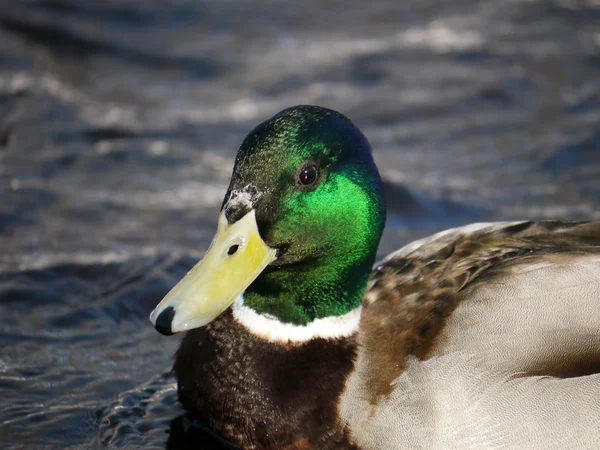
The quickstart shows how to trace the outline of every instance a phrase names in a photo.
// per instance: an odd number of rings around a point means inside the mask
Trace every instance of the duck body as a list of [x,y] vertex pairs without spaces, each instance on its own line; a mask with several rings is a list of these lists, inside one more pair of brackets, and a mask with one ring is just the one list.
[[521,222],[505,224],[482,224],[448,231],[401,250],[376,267],[365,300],[359,338],[358,358],[340,401],[340,416],[361,448],[594,448],[600,440],[600,326],[600,223]]
[[[476,224],[443,232],[403,247],[370,270],[385,218],[379,178],[365,137],[340,114],[317,107],[297,107],[286,110],[257,127],[242,144],[220,218],[219,231],[207,256],[160,304],[150,318],[163,334],[191,328],[183,339],[174,364],[180,403],[234,445],[248,449],[597,448],[600,441],[600,223],[548,221]],[[225,300],[212,301],[224,290],[230,292]]]

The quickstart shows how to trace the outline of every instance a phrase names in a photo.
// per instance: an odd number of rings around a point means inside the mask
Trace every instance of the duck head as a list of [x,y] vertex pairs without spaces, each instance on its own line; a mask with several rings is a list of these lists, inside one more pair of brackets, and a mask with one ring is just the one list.
[[149,317],[159,332],[169,334],[204,326],[212,321],[242,295],[244,304],[256,312],[286,323],[305,325],[319,318],[343,315],[360,306],[385,222],[385,211],[381,182],[367,139],[346,117],[332,110],[314,106],[297,106],[285,110],[257,126],[244,140],[237,154],[230,184],[219,215],[217,233],[205,256],[166,296]]

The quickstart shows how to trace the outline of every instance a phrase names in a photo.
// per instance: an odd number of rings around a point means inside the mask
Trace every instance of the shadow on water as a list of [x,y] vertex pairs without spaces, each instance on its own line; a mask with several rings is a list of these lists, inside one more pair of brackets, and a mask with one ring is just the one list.
[[191,415],[183,415],[173,419],[170,425],[169,437],[166,444],[168,450],[194,450],[200,448],[207,450],[214,450],[229,449],[234,450],[238,449],[214,433],[200,422],[196,420]]
[[387,210],[387,226],[395,228],[428,228],[435,225],[447,228],[454,227],[466,223],[479,220],[488,213],[485,209],[472,205],[464,204],[446,199],[436,199],[424,193],[419,192],[400,184],[384,181],[383,187]]

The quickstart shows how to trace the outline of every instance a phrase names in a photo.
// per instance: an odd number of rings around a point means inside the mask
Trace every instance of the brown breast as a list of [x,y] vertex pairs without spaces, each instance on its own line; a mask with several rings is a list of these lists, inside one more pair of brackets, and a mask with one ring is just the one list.
[[356,337],[333,340],[316,339],[300,344],[276,344],[257,337],[235,321],[229,309],[205,328],[190,331],[183,339],[173,368],[178,380],[179,399],[186,409],[196,414],[216,432],[240,447],[256,449],[317,449],[352,448],[344,428],[338,421],[337,405],[347,376],[353,367],[356,353]]

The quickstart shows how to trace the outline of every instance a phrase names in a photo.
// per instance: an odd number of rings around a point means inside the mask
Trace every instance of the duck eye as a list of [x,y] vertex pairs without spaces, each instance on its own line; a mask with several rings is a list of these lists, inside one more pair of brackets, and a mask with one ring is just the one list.
[[308,165],[302,169],[299,175],[299,184],[306,186],[312,185],[316,181],[317,177],[317,169],[315,165]]

